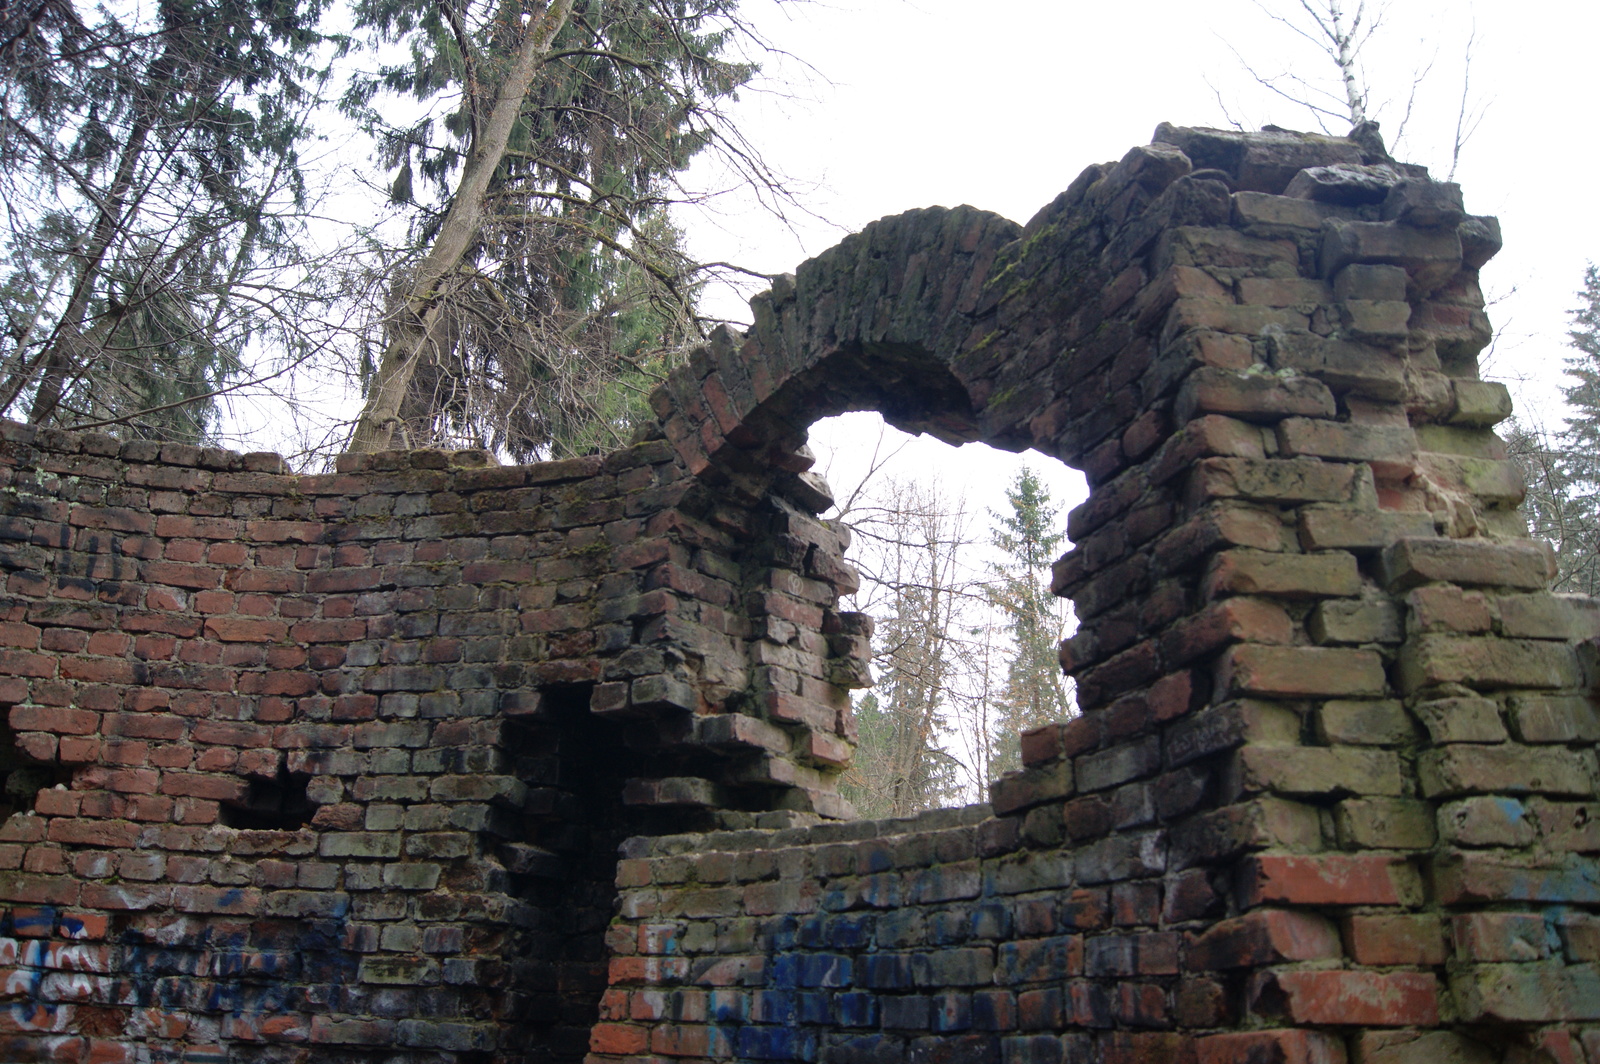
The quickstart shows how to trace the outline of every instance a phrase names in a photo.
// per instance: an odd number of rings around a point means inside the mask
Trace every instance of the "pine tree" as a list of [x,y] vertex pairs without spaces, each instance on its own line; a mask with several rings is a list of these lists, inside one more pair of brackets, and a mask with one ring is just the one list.
[[1069,716],[1071,711],[1058,657],[1058,644],[1063,632],[1062,604],[1049,592],[1051,564],[1065,541],[1065,533],[1056,530],[1056,514],[1046,489],[1031,469],[1023,468],[1007,493],[1011,513],[995,515],[992,543],[1005,559],[993,565],[993,581],[989,589],[990,602],[1003,615],[1014,652],[1000,696],[996,700],[993,777],[1020,766],[1020,734],[1027,729]]
[[[265,328],[301,321],[297,307],[318,298],[284,281],[284,272],[303,258],[297,216],[307,203],[298,150],[306,137],[317,74],[311,61],[325,41],[316,28],[325,0],[163,0],[147,8],[97,8],[88,23],[68,4],[45,3],[0,19],[0,176],[12,226],[0,289],[0,411],[37,423],[70,426],[114,422],[118,431],[162,438],[199,439],[206,431],[212,395],[243,364],[245,347]],[[293,345],[298,330],[280,326],[277,339]]]

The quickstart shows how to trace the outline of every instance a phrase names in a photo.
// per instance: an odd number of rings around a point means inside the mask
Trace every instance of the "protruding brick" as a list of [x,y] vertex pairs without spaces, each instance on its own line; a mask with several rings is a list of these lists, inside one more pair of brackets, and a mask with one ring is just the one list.
[[1333,697],[1379,697],[1387,693],[1382,659],[1372,651],[1337,648],[1283,647],[1244,644],[1230,647],[1223,655],[1217,673],[1219,690],[1236,694],[1293,698],[1318,696]]
[[1549,578],[1546,550],[1528,543],[1500,543],[1478,540],[1461,540],[1431,537],[1402,539],[1386,549],[1382,557],[1383,577],[1392,589],[1406,589],[1430,581],[1446,581],[1460,585],[1543,589]]
[[1433,1026],[1439,1022],[1439,984],[1432,973],[1401,972],[1276,970],[1257,975],[1250,986],[1251,1010],[1262,1016],[1309,1024],[1366,1026]]
[[1210,599],[1225,594],[1263,595],[1296,598],[1313,598],[1356,595],[1361,586],[1356,560],[1352,555],[1340,552],[1325,552],[1314,554],[1291,554],[1237,549],[1224,552],[1216,556],[1203,584],[1203,594]]
[[[1175,412],[1179,423],[1186,422],[1201,414],[1219,414],[1251,420],[1275,421],[1291,416],[1332,417],[1336,409],[1332,395],[1321,382],[1305,377],[1280,378],[1275,376],[1233,372],[1221,368],[1203,367],[1190,375],[1179,394]],[[1261,330],[1253,328],[1246,331],[1256,332]]]
[[1221,922],[1190,940],[1186,950],[1186,967],[1192,970],[1251,967],[1288,962],[1332,959],[1342,956],[1339,932],[1332,922],[1321,916],[1281,909],[1259,909],[1237,918]]
[[1401,649],[1399,674],[1403,688],[1409,692],[1440,684],[1466,684],[1483,691],[1499,688],[1571,688],[1581,683],[1576,658],[1568,645],[1541,641],[1461,637],[1427,634],[1409,640]]

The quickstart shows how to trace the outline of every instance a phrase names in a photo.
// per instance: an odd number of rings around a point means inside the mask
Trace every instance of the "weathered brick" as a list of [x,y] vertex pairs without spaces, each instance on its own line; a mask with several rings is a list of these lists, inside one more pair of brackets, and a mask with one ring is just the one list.
[[1594,794],[1596,772],[1593,753],[1564,750],[1540,750],[1509,746],[1455,744],[1424,752],[1419,758],[1418,772],[1424,794],[1432,799],[1475,793],[1543,793],[1584,797]]
[[1352,794],[1357,795],[1399,796],[1404,788],[1399,755],[1389,751],[1365,749],[1276,746],[1247,746],[1236,752],[1233,773],[1236,786],[1245,792],[1267,791],[1288,795]]
[[1283,647],[1242,644],[1229,647],[1219,662],[1217,685],[1219,692],[1242,695],[1296,698],[1312,696],[1345,697],[1380,697],[1386,693],[1386,679],[1381,657],[1372,651],[1339,648]]
[[1332,700],[1323,703],[1315,713],[1315,723],[1319,738],[1330,744],[1393,746],[1409,743],[1415,736],[1415,728],[1399,702],[1390,700],[1354,701]]
[[1536,961],[1550,957],[1551,947],[1549,930],[1542,916],[1532,913],[1486,912],[1457,915],[1452,918],[1451,929],[1455,952],[1467,963]]
[[1447,952],[1443,927],[1437,917],[1424,914],[1385,914],[1381,915],[1351,915],[1344,920],[1344,937],[1350,957],[1359,964],[1380,967],[1407,965],[1416,966],[1435,966],[1445,963]]
[[1466,684],[1480,690],[1510,687],[1537,688],[1571,688],[1581,682],[1574,654],[1566,645],[1544,641],[1459,637],[1436,634],[1424,634],[1408,641],[1401,649],[1399,675],[1403,689],[1412,692],[1429,685],[1446,684]]
[[1405,362],[1384,346],[1343,339],[1327,339],[1308,333],[1291,333],[1274,338],[1270,345],[1270,359],[1274,368],[1302,373],[1321,381],[1337,391],[1382,400],[1399,400],[1406,394]]
[[1468,591],[1449,585],[1435,585],[1416,588],[1407,595],[1407,604],[1410,609],[1409,630],[1420,632],[1484,633],[1489,631],[1492,623],[1489,600],[1482,592]]
[[1377,797],[1343,799],[1334,809],[1335,832],[1341,845],[1349,849],[1426,849],[1435,842],[1435,827],[1432,809],[1428,804],[1410,799]]
[[1355,466],[1309,458],[1272,459],[1260,460],[1218,457],[1203,459],[1196,464],[1187,489],[1190,499],[1196,502],[1212,499],[1239,498],[1272,503],[1345,502],[1351,498],[1357,478]]
[[1317,915],[1277,909],[1259,909],[1237,918],[1220,922],[1203,933],[1190,938],[1185,949],[1185,968],[1195,970],[1253,967],[1287,962],[1331,959],[1342,955],[1339,932],[1331,921]]
[[1325,552],[1314,554],[1293,554],[1235,549],[1217,554],[1206,576],[1202,592],[1208,597],[1230,594],[1266,595],[1294,598],[1348,596],[1359,593],[1361,584],[1355,557],[1344,552]]
[[1318,644],[1354,645],[1377,643],[1391,644],[1401,642],[1404,636],[1400,610],[1394,602],[1373,598],[1360,600],[1335,599],[1319,602],[1307,619],[1307,631]]
[[1472,697],[1456,697],[1417,702],[1412,709],[1426,729],[1432,741],[1437,744],[1456,743],[1501,743],[1509,737],[1501,719],[1499,706],[1491,699]]
[[[1279,378],[1274,376],[1234,372],[1216,367],[1202,367],[1194,372],[1185,382],[1178,396],[1176,414],[1179,422],[1186,422],[1204,414],[1217,414],[1245,419],[1274,421],[1296,415],[1326,418],[1334,416],[1335,406],[1332,395],[1321,382],[1302,377]],[[1260,332],[1259,326],[1242,330],[1230,329],[1226,331]],[[1233,308],[1234,312],[1243,312],[1248,308]]]
[[1327,1032],[1299,1029],[1281,1029],[1237,1032],[1207,1035],[1197,1039],[1195,1045],[1198,1064],[1236,1064],[1242,1062],[1265,1064],[1346,1064],[1347,1058],[1344,1042],[1336,1035]]
[[1381,558],[1384,579],[1392,589],[1404,589],[1431,581],[1445,581],[1462,585],[1543,589],[1550,577],[1545,550],[1530,543],[1497,543],[1488,541],[1434,538],[1403,538],[1386,549]]
[[1342,550],[1369,552],[1381,549],[1402,538],[1427,535],[1434,531],[1434,518],[1430,513],[1367,509],[1355,506],[1314,505],[1301,508],[1299,515],[1299,536],[1304,547],[1309,550]]
[[1363,1026],[1434,1026],[1439,1020],[1439,985],[1432,973],[1349,971],[1300,971],[1281,970],[1265,972],[1251,979],[1251,1009],[1261,1015],[1307,1024],[1337,1024]]
[[1588,697],[1572,695],[1526,695],[1512,694],[1507,700],[1510,720],[1517,739],[1527,743],[1593,743],[1600,739],[1600,716],[1594,703]]
[[1556,961],[1534,964],[1488,964],[1469,968],[1452,978],[1452,986],[1463,1019],[1472,1022],[1544,1023],[1555,1021],[1600,1021],[1600,973],[1591,965],[1567,966]]
[[1261,854],[1245,860],[1237,890],[1241,906],[1251,906],[1275,902],[1303,905],[1385,905],[1410,904],[1421,897],[1421,882],[1415,870],[1402,859],[1388,856],[1323,854],[1316,856]]
[[1278,423],[1277,430],[1280,453],[1292,457],[1301,455],[1345,461],[1370,461],[1402,466],[1417,448],[1416,435],[1409,426],[1376,425],[1301,418],[1290,418]]

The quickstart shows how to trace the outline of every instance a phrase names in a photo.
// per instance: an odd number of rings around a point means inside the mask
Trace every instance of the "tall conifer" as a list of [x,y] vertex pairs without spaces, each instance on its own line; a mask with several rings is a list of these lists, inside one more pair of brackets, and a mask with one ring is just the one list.
[[[240,367],[251,339],[273,323],[298,322],[297,306],[316,297],[284,280],[285,271],[303,258],[299,218],[307,200],[299,156],[315,91],[323,0],[163,0],[143,8],[96,7],[86,22],[69,3],[40,4],[0,19],[0,187],[7,205],[6,262],[0,270],[0,413],[44,425],[80,426],[105,422],[137,435],[196,440],[206,432],[210,395]],[[288,347],[298,342],[298,329],[281,328],[274,340]]]
[[997,515],[991,541],[1004,558],[993,565],[990,599],[1003,618],[1014,648],[1002,691],[995,705],[995,753],[991,777],[1020,766],[1020,732],[1070,715],[1071,711],[1059,662],[1058,645],[1063,633],[1062,606],[1049,590],[1051,565],[1067,537],[1057,527],[1057,513],[1043,484],[1032,470],[1024,467],[1006,494],[1011,512]]

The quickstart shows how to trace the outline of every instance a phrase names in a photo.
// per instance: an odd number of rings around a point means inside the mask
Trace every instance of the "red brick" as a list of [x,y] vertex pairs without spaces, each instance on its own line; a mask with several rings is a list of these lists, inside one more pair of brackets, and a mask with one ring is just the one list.
[[142,666],[125,660],[106,658],[65,658],[60,665],[60,675],[65,679],[72,679],[94,683],[129,684],[139,684],[145,682]]
[[168,773],[162,779],[160,792],[168,795],[194,797],[224,801],[233,801],[242,797],[245,787],[244,781],[235,777],[190,773]]
[[39,762],[48,762],[56,760],[59,755],[59,740],[56,734],[36,732],[23,732],[15,735],[15,742],[19,751],[27,757]]
[[286,638],[289,626],[287,622],[275,619],[231,616],[209,618],[205,624],[206,633],[213,638],[227,642],[277,642]]
[[1199,613],[1172,626],[1161,638],[1162,655],[1169,663],[1182,664],[1214,651],[1231,642],[1248,642],[1272,644],[1289,644],[1294,638],[1294,623],[1282,606],[1266,600],[1247,597],[1232,597],[1211,604]]
[[60,739],[58,747],[58,757],[64,764],[84,764],[97,760],[100,748],[100,741],[98,737],[65,736]]
[[101,912],[62,912],[59,923],[59,935],[70,939],[91,941],[105,939],[110,926],[110,918]]
[[1252,980],[1250,991],[1251,1009],[1259,1015],[1298,1023],[1386,1027],[1433,1026],[1439,1024],[1437,979],[1431,974],[1408,972],[1381,972],[1341,970],[1275,970],[1258,974]]
[[649,1046],[649,1028],[635,1025],[599,1023],[591,1029],[589,1045],[592,1053],[623,1056],[644,1053]]
[[48,656],[15,650],[0,651],[0,674],[41,678],[53,677],[56,673],[56,659]]
[[1308,905],[1398,905],[1421,901],[1421,882],[1416,870],[1400,857],[1329,854],[1310,856],[1262,854],[1246,859],[1239,872],[1239,903],[1246,907],[1275,902]]
[[1169,1032],[1134,1033],[1114,1032],[1104,1038],[1100,1060],[1104,1064],[1196,1064],[1194,1040],[1191,1036]]
[[1425,914],[1386,914],[1382,915],[1352,915],[1344,921],[1345,940],[1351,957],[1359,964],[1377,966],[1418,965],[1429,966],[1444,964],[1447,955],[1443,929],[1438,917]]
[[69,735],[82,735],[91,734],[98,730],[102,718],[100,713],[62,706],[52,707],[23,705],[11,707],[9,721],[12,728],[18,731],[43,731]]
[[1062,757],[1061,724],[1052,723],[1025,731],[1021,734],[1021,759],[1025,766],[1039,765]]
[[234,915],[257,915],[261,908],[261,892],[253,888],[226,888],[191,886],[179,886],[172,889],[172,904],[177,911],[185,913],[204,913]]
[[[64,877],[41,876],[12,872],[0,873],[0,898],[8,902],[59,905],[75,905],[79,902],[80,886],[76,880]],[[103,908],[90,902],[91,907]]]
[[1162,1027],[1171,1025],[1166,992],[1163,987],[1151,983],[1118,982],[1112,1012],[1115,1019],[1120,1023],[1137,1027]]
[[1264,908],[1218,924],[1202,933],[1190,937],[1185,957],[1185,967],[1194,970],[1258,966],[1283,962],[1331,959],[1341,955],[1339,934],[1332,922],[1315,914]]

